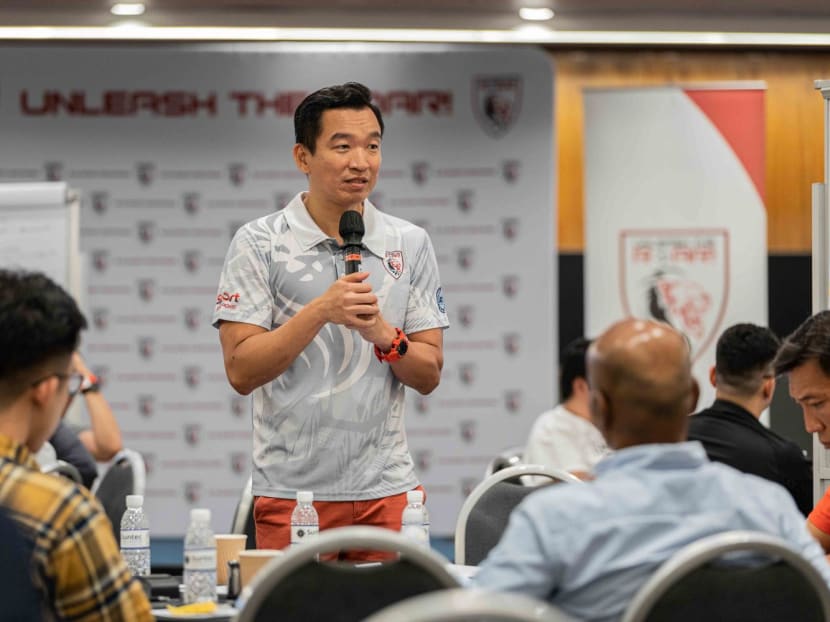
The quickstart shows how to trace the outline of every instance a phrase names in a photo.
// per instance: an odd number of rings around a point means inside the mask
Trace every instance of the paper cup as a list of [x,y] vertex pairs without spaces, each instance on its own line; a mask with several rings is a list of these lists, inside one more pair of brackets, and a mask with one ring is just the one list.
[[245,548],[247,536],[244,534],[216,534],[215,536],[217,568],[216,566],[217,582],[218,585],[225,585],[228,581],[228,561],[235,560],[239,560],[239,555]]
[[269,562],[273,558],[284,554],[283,551],[276,549],[254,549],[240,551],[238,559],[240,568],[241,587],[249,585],[259,570]]

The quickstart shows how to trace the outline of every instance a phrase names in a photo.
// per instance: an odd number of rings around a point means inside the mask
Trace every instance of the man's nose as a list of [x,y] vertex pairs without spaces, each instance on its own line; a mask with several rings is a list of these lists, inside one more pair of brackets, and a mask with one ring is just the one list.
[[816,433],[823,431],[825,427],[823,423],[818,418],[813,415],[808,413],[805,408],[803,415],[804,421],[804,426],[806,431],[811,434]]
[[368,159],[366,154],[364,150],[360,149],[356,149],[352,151],[352,159],[350,163],[351,168],[359,170],[365,170],[368,166]]

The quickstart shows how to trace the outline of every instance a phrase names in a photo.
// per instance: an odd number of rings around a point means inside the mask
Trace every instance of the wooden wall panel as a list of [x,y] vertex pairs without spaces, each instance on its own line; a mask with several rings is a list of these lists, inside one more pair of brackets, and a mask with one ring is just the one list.
[[691,51],[576,50],[555,50],[550,52],[556,66],[556,109],[558,188],[558,244],[560,252],[581,252],[584,248],[584,170],[582,89],[586,87],[638,86],[744,80],[761,80],[767,84],[766,111],[766,202],[768,214],[768,244],[770,253],[809,253],[811,244],[810,221],[811,183],[823,179],[823,100],[812,84],[817,79],[830,79],[830,52]]

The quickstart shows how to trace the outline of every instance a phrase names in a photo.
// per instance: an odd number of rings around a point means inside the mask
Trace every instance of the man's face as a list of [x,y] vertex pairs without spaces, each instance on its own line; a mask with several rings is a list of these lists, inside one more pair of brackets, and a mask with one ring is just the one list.
[[791,397],[802,407],[805,428],[808,433],[817,433],[819,439],[825,448],[830,448],[830,377],[824,373],[816,359],[809,359],[807,362],[789,372],[789,390]]
[[299,169],[308,176],[310,195],[323,203],[336,205],[344,210],[358,206],[366,199],[375,187],[381,162],[381,131],[377,119],[371,109],[333,109],[324,111],[321,118],[321,132],[317,140],[314,155],[302,146],[295,149],[295,157]]

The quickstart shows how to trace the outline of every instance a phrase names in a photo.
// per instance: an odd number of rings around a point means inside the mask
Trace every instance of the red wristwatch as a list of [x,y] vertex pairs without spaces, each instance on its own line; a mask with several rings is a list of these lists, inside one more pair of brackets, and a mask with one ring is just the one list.
[[92,392],[98,392],[100,389],[100,383],[98,377],[93,374],[84,377],[80,390],[81,394],[86,394]]
[[400,328],[395,328],[396,332],[396,338],[394,339],[388,352],[383,353],[376,344],[374,350],[376,356],[380,362],[394,362],[400,360],[406,353],[408,349],[408,341],[406,336]]

